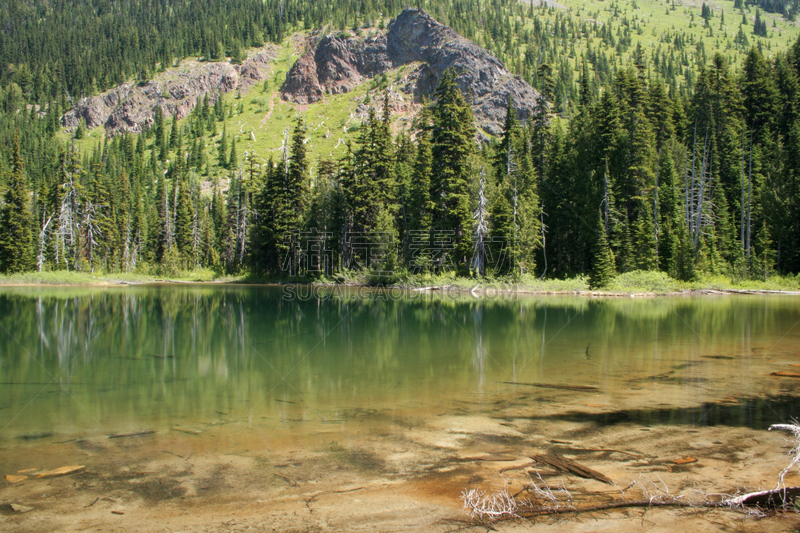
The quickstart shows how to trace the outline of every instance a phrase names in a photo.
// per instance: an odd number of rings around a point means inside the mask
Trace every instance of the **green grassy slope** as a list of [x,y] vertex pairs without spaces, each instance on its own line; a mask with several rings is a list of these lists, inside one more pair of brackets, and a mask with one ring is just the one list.
[[[505,34],[514,36],[501,42],[477,25],[473,31],[464,26],[461,31],[497,55],[513,71],[537,85],[534,65],[547,61],[555,63],[560,86],[560,111],[565,110],[577,91],[577,83],[584,61],[595,74],[595,81],[599,86],[618,68],[632,65],[636,53],[643,54],[648,75],[662,78],[676,90],[685,92],[700,65],[719,51],[732,63],[739,64],[750,45],[760,46],[768,57],[785,50],[800,36],[800,25],[764,11],[759,14],[767,26],[767,37],[753,35],[754,6],[736,10],[732,1],[714,0],[706,2],[712,14],[707,23],[701,16],[703,2],[694,0],[564,0],[564,9],[519,4],[508,8],[507,12],[489,12],[489,3],[484,4],[474,18],[502,17],[510,30]],[[223,98],[229,110],[224,124],[218,123],[215,137],[208,134],[202,139],[209,162],[215,162],[223,128],[227,130],[229,140],[235,137],[240,164],[245,152],[255,152],[259,157],[281,159],[283,144],[302,113],[308,132],[307,149],[312,160],[340,157],[359,126],[367,105],[358,106],[379,99],[382,89],[374,80],[363,84],[350,93],[332,96],[310,106],[298,106],[281,100],[279,90],[292,64],[304,52],[296,36],[287,38],[280,46],[266,83],[258,83],[246,94],[230,93]],[[77,144],[84,153],[100,145],[105,133],[97,127]],[[229,173],[212,164],[207,178],[223,177]],[[395,131],[409,127],[407,117],[395,117]],[[388,85],[402,75],[405,68],[388,75]],[[748,42],[747,46],[735,40],[741,29]],[[466,21],[451,19],[450,24],[457,29]],[[742,26],[743,17],[749,22]]]

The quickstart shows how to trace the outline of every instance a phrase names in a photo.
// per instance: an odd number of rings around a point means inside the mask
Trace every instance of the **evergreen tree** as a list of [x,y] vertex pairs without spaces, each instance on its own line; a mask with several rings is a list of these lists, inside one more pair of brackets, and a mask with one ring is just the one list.
[[5,273],[23,272],[34,268],[34,256],[32,228],[34,223],[29,207],[30,202],[24,163],[21,157],[19,135],[15,134],[12,145],[11,162],[11,170],[7,177],[6,188],[4,203],[0,212],[0,269]]
[[373,234],[371,237],[374,244],[378,245],[377,249],[379,253],[377,257],[370,257],[371,268],[373,279],[382,283],[390,282],[395,279],[398,273],[398,237],[394,218],[388,209],[381,209],[377,216]]
[[153,152],[158,154],[159,160],[163,162],[167,160],[168,145],[167,147],[164,123],[163,110],[161,105],[157,105],[155,109],[154,127],[155,131],[155,139],[153,148]]
[[656,270],[658,261],[657,258],[657,250],[655,238],[655,232],[652,211],[646,203],[642,202],[639,207],[639,215],[635,223],[634,242],[634,267],[639,270]]
[[696,279],[697,275],[695,263],[695,250],[692,241],[692,237],[682,216],[677,231],[680,237],[678,254],[676,260],[676,270],[674,276],[678,280],[690,282]]
[[659,186],[658,217],[659,224],[658,241],[658,267],[672,277],[676,277],[677,259],[679,244],[679,237],[677,229],[679,225],[679,219],[682,215],[679,202],[675,171],[672,156],[668,150],[663,150],[659,170],[660,182]]
[[593,263],[589,280],[589,286],[593,289],[600,289],[607,288],[613,280],[615,276],[614,255],[609,245],[603,220],[602,215],[600,215],[596,227],[596,241],[594,249],[594,254]]
[[300,228],[309,199],[310,183],[309,167],[307,159],[305,143],[306,130],[302,118],[298,118],[292,137],[289,163],[286,178],[286,197],[294,218],[293,224],[296,229]]
[[237,151],[236,146],[236,139],[234,138],[231,143],[230,155],[227,162],[227,166],[230,170],[234,170],[238,168],[239,164]]
[[228,161],[227,140],[226,124],[223,124],[223,130],[221,138],[219,143],[218,150],[218,164],[220,168],[229,169]]
[[305,129],[300,117],[293,133],[289,158],[285,163],[276,165],[270,159],[264,179],[257,190],[254,201],[256,214],[256,223],[251,233],[251,265],[257,271],[262,272],[290,274],[297,273],[296,239],[299,231],[303,226],[303,221],[309,201],[309,180],[305,146]]
[[429,265],[429,258],[425,245],[431,237],[433,211],[435,206],[431,199],[432,151],[427,113],[423,110],[422,119],[422,127],[418,133],[417,152],[410,189],[410,228],[411,236],[409,244],[408,256],[409,266],[416,270],[425,270]]
[[175,229],[175,243],[182,257],[191,267],[195,266],[196,260],[196,255],[194,234],[195,230],[194,225],[196,213],[188,178],[184,177],[175,184],[178,189],[178,200],[176,212]]
[[514,217],[513,208],[508,198],[512,193],[506,179],[496,187],[490,206],[490,248],[493,261],[493,273],[499,275],[514,273],[516,254],[517,249],[515,240],[516,232],[514,225]]
[[392,142],[389,128],[388,99],[384,103],[384,116],[382,121],[377,119],[374,109],[370,108],[367,120],[363,124],[352,160],[352,166],[346,170],[345,189],[352,215],[352,230],[359,232],[370,232],[374,230],[379,212],[385,208],[393,216],[397,209],[396,201],[397,185],[394,169]]
[[169,141],[169,149],[173,149],[177,148],[178,140],[178,123],[177,108],[173,115],[172,120],[172,124]]
[[432,227],[434,231],[440,231],[452,235],[453,243],[452,258],[459,269],[467,269],[472,250],[471,236],[471,221],[472,215],[470,194],[471,176],[471,159],[475,149],[475,130],[471,108],[465,101],[457,84],[455,74],[451,69],[444,73],[435,92],[436,104],[433,110],[432,151],[432,160],[431,199],[434,205],[432,217]]

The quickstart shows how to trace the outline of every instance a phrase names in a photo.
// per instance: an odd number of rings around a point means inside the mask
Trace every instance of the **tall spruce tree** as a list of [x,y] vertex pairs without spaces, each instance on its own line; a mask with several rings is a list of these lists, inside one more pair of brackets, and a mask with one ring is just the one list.
[[6,273],[23,272],[34,268],[34,254],[32,230],[34,223],[29,207],[30,201],[24,162],[21,156],[19,136],[15,134],[12,145],[11,162],[11,170],[7,178],[6,189],[3,208],[0,212],[0,269]]
[[305,136],[306,130],[302,116],[298,120],[292,136],[291,144],[290,157],[286,179],[286,196],[294,218],[293,225],[296,230],[302,226],[303,217],[309,201],[310,181],[309,164],[307,159],[306,140]]
[[603,220],[602,213],[598,218],[598,222],[596,226],[596,239],[594,251],[593,263],[589,280],[589,286],[593,289],[598,289],[607,288],[613,280],[615,275],[614,255],[609,245]]
[[251,247],[250,260],[251,267],[260,272],[289,275],[297,272],[295,241],[302,226],[310,198],[308,163],[306,159],[305,140],[305,128],[300,117],[292,135],[291,148],[287,161],[275,164],[270,159],[262,182],[258,183],[254,201],[255,218],[256,222],[250,234]]
[[435,205],[431,199],[432,149],[430,139],[430,119],[427,111],[423,111],[420,120],[421,127],[417,137],[417,150],[410,190],[410,236],[407,253],[409,266],[416,271],[428,269],[430,256],[425,247],[431,237],[432,218]]
[[435,92],[436,102],[433,112],[432,147],[432,161],[431,200],[435,206],[432,215],[432,227],[434,231],[444,232],[452,236],[452,261],[461,270],[466,271],[472,252],[472,214],[470,189],[473,178],[472,173],[471,159],[475,151],[475,128],[471,107],[466,102],[456,82],[456,75],[452,69],[448,69],[443,75]]

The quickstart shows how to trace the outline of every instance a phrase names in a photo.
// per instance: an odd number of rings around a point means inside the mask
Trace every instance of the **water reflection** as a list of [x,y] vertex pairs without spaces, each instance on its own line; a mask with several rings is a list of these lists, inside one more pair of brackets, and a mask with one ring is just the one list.
[[[794,407],[794,383],[781,380],[774,385],[782,400],[761,401],[756,397],[770,392],[764,380],[772,370],[785,370],[800,359],[800,300],[792,297],[722,297],[595,300],[577,297],[476,296],[469,294],[412,293],[404,297],[379,291],[231,286],[149,286],[118,289],[7,288],[0,291],[0,424],[6,434],[17,435],[48,431],[114,430],[145,424],[164,426],[207,417],[237,414],[250,420],[336,420],[347,409],[402,406],[440,406],[446,400],[468,396],[478,410],[491,395],[515,391],[506,382],[532,382],[599,387],[608,405],[627,401],[631,391],[652,390],[654,407],[592,415],[565,409],[548,415],[610,424],[623,422],[712,424],[728,422],[757,427],[773,422],[784,422]],[[708,404],[720,396],[732,394],[757,399],[739,401],[742,406]]]
[[768,429],[770,425],[780,421],[795,418],[800,410],[800,397],[792,395],[779,395],[772,397],[743,398],[729,402],[706,402],[698,406],[682,408],[668,408],[616,410],[602,413],[568,412],[540,418],[584,423],[589,422],[602,426],[622,424],[633,424],[645,426],[655,425],[740,426],[763,430]]

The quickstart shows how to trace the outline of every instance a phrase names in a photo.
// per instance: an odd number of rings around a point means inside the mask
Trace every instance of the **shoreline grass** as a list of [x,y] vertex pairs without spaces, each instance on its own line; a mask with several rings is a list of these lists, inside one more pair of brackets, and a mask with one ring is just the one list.
[[693,282],[682,282],[671,278],[662,272],[635,271],[618,275],[608,288],[600,290],[591,289],[585,276],[566,279],[542,279],[527,275],[519,279],[505,278],[479,278],[459,277],[452,273],[407,275],[391,280],[370,277],[367,273],[348,272],[331,277],[284,278],[259,276],[249,273],[238,275],[221,275],[209,269],[182,272],[169,276],[140,273],[90,273],[69,271],[33,272],[0,275],[0,287],[23,286],[92,286],[96,287],[174,283],[253,285],[308,284],[319,286],[331,286],[440,290],[444,288],[463,292],[492,290],[536,294],[570,294],[594,296],[656,295],[719,293],[783,292],[800,294],[800,275],[773,276],[763,280],[737,280],[721,275],[706,275]]

